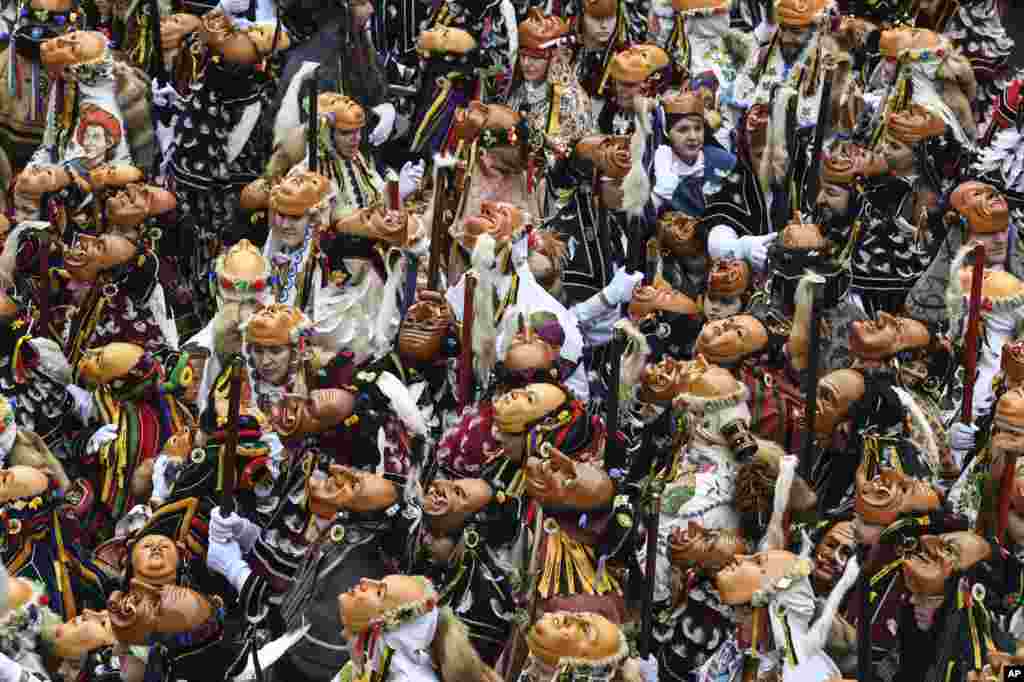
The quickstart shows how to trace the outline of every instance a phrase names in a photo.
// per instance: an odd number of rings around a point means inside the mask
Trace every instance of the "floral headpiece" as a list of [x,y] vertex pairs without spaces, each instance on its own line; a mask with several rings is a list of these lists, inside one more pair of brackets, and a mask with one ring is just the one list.
[[[24,604],[0,617],[0,650],[14,660],[18,660],[26,653],[35,653],[35,645],[44,628],[48,625],[60,622],[60,618],[49,608],[49,599],[41,582],[31,581],[32,595]],[[13,578],[3,576],[8,580]]]
[[622,663],[629,656],[629,647],[625,634],[619,629],[619,645],[617,651],[609,656],[599,659],[584,659],[568,657],[563,657],[559,660],[557,681],[562,682],[608,682],[614,678]]
[[439,596],[430,580],[422,576],[412,576],[422,585],[426,594],[422,599],[398,606],[383,613],[376,618],[369,621],[369,630],[379,629],[384,632],[392,631],[416,619],[425,615],[436,608],[439,600]]

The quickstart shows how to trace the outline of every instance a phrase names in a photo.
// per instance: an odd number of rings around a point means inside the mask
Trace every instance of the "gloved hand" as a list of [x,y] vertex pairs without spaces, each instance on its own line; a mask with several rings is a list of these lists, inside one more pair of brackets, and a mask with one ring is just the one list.
[[775,239],[778,234],[774,232],[767,235],[761,236],[748,236],[740,237],[738,241],[739,243],[740,257],[748,261],[755,270],[763,271],[767,260],[768,251],[768,247]]
[[399,195],[402,200],[414,192],[419,186],[423,176],[425,168],[425,164],[422,160],[416,163],[408,162],[404,164],[400,172],[399,179]]
[[91,392],[73,384],[68,384],[66,387],[67,392],[73,398],[75,405],[74,409],[75,413],[83,424],[88,424],[91,420],[94,414],[95,408]]
[[518,271],[522,267],[527,266],[529,254],[529,239],[528,235],[524,233],[520,238],[513,243],[511,250],[511,257],[514,268]]
[[225,14],[236,15],[244,14],[248,11],[250,4],[250,0],[220,0],[220,6]]
[[117,425],[108,424],[97,430],[89,439],[86,450],[88,454],[94,454],[98,452],[102,446],[114,440],[118,437],[119,430]]
[[0,652],[0,682],[20,682],[24,680],[33,680],[39,678],[31,675],[18,663],[4,654]]
[[174,87],[168,83],[162,86],[159,85],[158,81],[154,78],[151,85],[152,86],[153,102],[154,106],[160,106],[167,107],[172,105],[178,100],[178,94]]
[[397,113],[395,107],[389,103],[384,103],[377,106],[372,109],[379,117],[379,122],[369,136],[370,145],[379,146],[388,140],[394,129]]
[[658,682],[658,665],[657,661],[653,655],[649,655],[645,660],[640,659],[636,659],[640,672],[643,676],[644,682]]
[[779,473],[776,481],[774,495],[774,513],[780,515],[784,514],[788,506],[788,502],[792,485],[796,475],[797,457],[787,455],[781,458],[779,465]]
[[211,531],[209,539],[206,563],[209,569],[221,575],[240,592],[252,571],[241,557],[241,549],[236,541],[224,542],[215,539]]
[[951,449],[965,453],[974,448],[975,444],[978,427],[973,424],[965,424],[961,422],[955,422],[949,430],[949,440]]
[[606,299],[611,305],[616,306],[629,302],[637,285],[642,281],[644,276],[642,272],[638,272],[628,273],[625,267],[620,267],[615,272],[612,280],[603,290]]
[[258,525],[233,513],[226,518],[222,514],[220,507],[215,507],[210,516],[209,536],[213,538],[216,534],[218,541],[223,543],[236,542],[242,552],[248,553],[258,538],[261,530]]

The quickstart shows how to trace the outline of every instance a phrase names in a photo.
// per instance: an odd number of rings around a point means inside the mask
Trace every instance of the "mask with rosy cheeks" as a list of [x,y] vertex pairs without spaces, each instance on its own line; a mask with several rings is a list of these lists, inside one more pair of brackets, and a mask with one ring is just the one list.
[[170,538],[160,535],[148,535],[135,542],[131,552],[131,562],[134,575],[152,585],[167,585],[176,582],[180,558],[178,547]]
[[529,425],[552,413],[566,403],[568,396],[564,390],[552,384],[534,383],[520,389],[514,389],[494,400],[495,415],[494,424],[502,434],[521,434],[527,431]]
[[672,563],[684,569],[695,568],[712,575],[732,561],[738,555],[746,555],[749,551],[748,544],[738,531],[706,530],[698,523],[691,520],[686,528],[675,528],[669,540],[669,552]]
[[817,583],[824,588],[818,592],[828,592],[843,573],[847,562],[855,550],[856,546],[856,541],[852,522],[844,521],[836,524],[830,529],[816,547],[814,556],[815,564],[813,576]]
[[79,378],[88,385],[107,385],[117,379],[126,377],[139,363],[146,353],[142,347],[134,344],[115,342],[99,348],[87,350],[79,362]]
[[438,517],[450,515],[467,515],[476,513],[489,503],[493,497],[493,490],[487,482],[481,479],[458,479],[454,480],[434,480],[423,499],[422,506],[424,513],[429,516]]
[[77,244],[65,251],[64,262],[65,268],[72,279],[81,282],[94,282],[100,274],[115,267],[129,263],[135,258],[138,252],[138,247],[123,236],[114,234],[105,234],[98,237],[93,237],[83,234],[78,236]]
[[980,182],[972,181],[960,184],[950,197],[950,206],[967,220],[970,232],[986,234],[1007,231],[1009,224],[1009,215],[1008,204],[1005,197],[991,186]]
[[863,466],[857,469],[856,478],[857,493],[854,505],[859,521],[876,526],[886,527],[898,519],[903,513],[926,513],[937,510],[940,506],[941,502],[935,489],[927,483],[905,475],[892,469],[882,469],[876,477],[867,480]]
[[276,432],[283,437],[289,438],[323,433],[336,427],[351,415],[354,409],[355,399],[351,392],[341,389],[322,389],[311,391],[308,397],[289,395],[270,409],[270,421]]
[[922,348],[930,343],[930,335],[926,327],[920,322],[907,318],[898,318],[883,312],[879,312],[876,320],[854,321],[851,325],[850,344],[852,353],[863,359],[880,360],[890,358],[902,351]]
[[421,363],[431,363],[439,359],[441,355],[442,345],[452,320],[447,304],[428,301],[419,301],[409,307],[399,332],[398,347],[401,358]]
[[312,475],[308,482],[310,511],[321,519],[331,520],[341,510],[359,513],[385,510],[398,500],[398,492],[394,483],[380,475],[336,465],[331,465],[328,474],[324,476]]
[[965,571],[979,562],[987,560],[992,554],[992,547],[985,539],[970,530],[939,535],[925,535],[920,538],[918,551],[904,559],[902,570],[907,586],[914,595],[944,595],[946,581],[955,573]]
[[704,325],[696,343],[695,352],[702,354],[712,363],[733,363],[765,348],[768,340],[767,330],[759,320],[749,315],[735,315],[727,318],[709,322]]
[[532,626],[527,635],[527,643],[531,654],[550,666],[557,666],[563,658],[586,661],[605,661],[614,660],[616,656],[624,658],[629,653],[625,640],[619,628],[602,615],[588,612],[575,613],[565,612],[546,613]]
[[715,583],[723,603],[734,606],[750,603],[756,592],[772,585],[785,576],[797,566],[798,556],[785,550],[771,550],[750,556],[741,555],[736,557],[716,574]]
[[438,594],[426,579],[418,576],[390,575],[379,581],[364,578],[354,587],[338,596],[340,619],[344,626],[348,637],[366,632],[369,628],[371,623],[386,613],[407,605],[432,601],[436,604]]
[[864,396],[866,388],[863,376],[858,371],[845,369],[835,371],[824,377],[819,382],[817,392],[817,405],[814,424],[814,432],[820,438],[830,438],[837,427],[848,418],[852,406]]

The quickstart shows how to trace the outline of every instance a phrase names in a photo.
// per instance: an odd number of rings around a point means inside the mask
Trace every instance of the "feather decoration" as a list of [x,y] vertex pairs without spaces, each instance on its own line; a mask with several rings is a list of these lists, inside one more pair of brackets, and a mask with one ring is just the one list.
[[642,216],[651,193],[651,181],[644,163],[644,153],[651,128],[651,114],[647,98],[640,98],[641,106],[635,115],[636,121],[636,126],[632,136],[630,145],[631,157],[631,167],[622,184],[623,195],[622,204],[622,209],[632,216]]
[[419,409],[406,386],[393,374],[389,372],[382,372],[375,384],[389,400],[392,408],[404,425],[412,435],[426,437],[428,433],[427,426]]

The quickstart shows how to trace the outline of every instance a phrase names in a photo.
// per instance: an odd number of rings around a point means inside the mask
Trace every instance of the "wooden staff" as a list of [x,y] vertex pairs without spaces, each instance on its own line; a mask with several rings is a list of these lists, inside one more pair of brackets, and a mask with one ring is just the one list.
[[813,462],[815,454],[815,438],[814,425],[817,409],[816,395],[818,379],[820,344],[820,285],[814,284],[811,288],[812,299],[809,324],[808,347],[808,365],[805,371],[805,384],[804,388],[805,402],[805,412],[804,439],[798,467],[798,472],[805,480],[810,481],[811,473],[814,469]]
[[435,184],[433,190],[433,209],[431,229],[431,237],[428,266],[428,290],[437,291],[440,280],[440,272],[442,253],[447,245],[448,227],[446,217],[446,202],[447,190],[452,177],[450,168],[444,167],[435,167]]
[[614,329],[611,344],[611,366],[608,384],[608,395],[606,405],[606,418],[607,432],[605,468],[609,471],[625,466],[626,456],[624,444],[618,437],[619,427],[619,393],[622,357],[625,351],[626,343],[625,333],[618,329]]
[[[963,363],[965,369],[964,396],[962,405],[961,422],[970,425],[973,421],[973,399],[976,374],[977,354],[982,286],[986,259],[985,246],[979,243],[974,250],[974,263],[972,285],[969,307],[969,314],[966,331]],[[958,273],[951,273],[951,277],[957,277]]]
[[240,354],[235,354],[231,361],[230,374],[229,405],[224,444],[222,448],[220,460],[219,501],[221,517],[228,518],[235,510],[235,494],[237,463],[237,454],[240,426],[240,410],[242,381],[243,359]]
[[386,189],[389,205],[389,209],[394,210],[401,210],[401,201],[399,187],[399,182],[396,180],[389,180],[386,184]]
[[150,19],[153,23],[152,30],[152,40],[153,44],[152,53],[152,73],[159,86],[165,86],[168,82],[168,75],[162,52],[162,37],[161,16],[159,6],[159,0],[150,0],[148,10],[150,15]]
[[532,550],[529,561],[526,584],[528,597],[525,622],[514,626],[513,638],[509,647],[505,670],[505,682],[511,682],[517,678],[521,669],[525,654],[526,633],[535,621],[539,598],[539,583],[541,544],[546,536],[543,529],[544,516],[542,506],[533,502],[535,513]]
[[857,627],[857,682],[873,682],[873,675],[871,634],[871,622],[870,577],[868,569],[868,560],[870,547],[862,544],[858,549],[859,558],[861,569],[858,579],[858,584],[860,604],[860,617]]
[[834,60],[830,56],[826,56],[824,65],[825,73],[820,102],[817,122],[812,145],[810,166],[805,199],[810,206],[815,207],[819,186],[822,151],[826,129],[830,124],[832,80],[836,66]]
[[318,97],[319,79],[319,66],[314,70],[310,86],[308,104],[309,118],[307,126],[307,149],[309,170],[313,172],[319,172],[319,147],[318,143],[319,129]]
[[1004,467],[1000,481],[998,515],[996,537],[1000,544],[1004,544],[1011,498],[1015,476],[1017,453],[1014,449],[1004,453]]
[[638,648],[641,659],[646,659],[651,651],[651,646],[653,623],[655,577],[658,552],[658,540],[661,504],[662,481],[653,477],[650,490],[651,494],[647,517],[647,543],[645,561],[645,575],[647,582],[645,588],[643,608],[641,615],[641,630]]
[[462,346],[460,350],[458,407],[460,412],[472,402],[471,397],[473,370],[473,346],[472,329],[474,321],[474,295],[477,282],[477,275],[471,270],[466,272],[464,286],[464,306],[462,336]]

